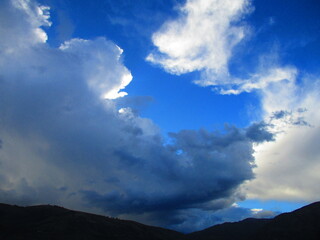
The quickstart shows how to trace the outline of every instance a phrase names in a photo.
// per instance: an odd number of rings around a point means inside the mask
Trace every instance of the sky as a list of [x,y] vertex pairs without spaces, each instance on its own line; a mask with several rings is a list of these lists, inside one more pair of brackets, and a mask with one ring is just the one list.
[[228,221],[237,221],[249,217],[272,217],[282,212],[290,211],[320,199],[320,147],[320,114],[318,110],[320,88],[319,67],[320,45],[320,2],[316,0],[269,0],[116,0],[1,0],[0,8],[0,202],[21,205],[52,204],[79,210],[132,220],[185,232],[190,232]]

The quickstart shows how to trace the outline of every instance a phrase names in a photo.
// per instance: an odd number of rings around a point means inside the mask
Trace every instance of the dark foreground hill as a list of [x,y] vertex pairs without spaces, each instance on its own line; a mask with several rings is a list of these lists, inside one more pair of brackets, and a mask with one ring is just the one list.
[[43,206],[23,207],[13,206],[5,204],[0,204],[0,240],[38,240],[42,239],[51,240],[75,239],[80,240],[96,240],[100,239],[111,240],[197,240],[293,240],[320,240],[320,201],[304,207],[290,213],[281,214],[273,219],[255,219],[251,218],[238,222],[220,224],[201,231],[185,235],[177,232],[161,228],[144,225],[133,221],[120,220],[82,212],[74,211],[59,207],[47,205]]
[[74,211],[59,207],[47,205],[28,207],[22,207],[0,204],[0,240],[62,240],[66,239],[71,240],[98,240],[102,239],[107,240],[171,240],[183,239],[184,235],[177,232],[161,228],[148,226],[135,222],[116,219],[82,212]]
[[264,226],[272,220],[270,219],[259,219],[249,218],[239,222],[229,223],[230,222],[217,225],[201,231],[192,233],[188,235],[189,239],[196,240],[239,240],[256,239],[252,237]]

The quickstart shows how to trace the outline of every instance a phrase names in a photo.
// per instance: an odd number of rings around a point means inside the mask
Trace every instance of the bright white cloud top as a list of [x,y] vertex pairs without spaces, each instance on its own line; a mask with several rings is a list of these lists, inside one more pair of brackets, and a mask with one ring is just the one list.
[[132,74],[121,64],[120,58],[123,51],[122,49],[111,42],[107,41],[103,38],[99,38],[94,41],[79,39],[73,39],[62,44],[59,49],[72,57],[72,56],[77,59],[81,59],[79,63],[81,73],[85,78],[89,87],[102,99],[115,99],[127,95],[127,93],[120,91],[123,89],[132,81]]
[[[250,216],[271,216],[275,213],[255,208],[249,209],[242,208],[234,203],[246,199],[314,201],[318,199],[319,186],[320,154],[318,146],[320,116],[317,110],[319,99],[319,79],[309,74],[302,74],[298,66],[281,60],[277,53],[265,53],[253,57],[259,59],[245,74],[237,75],[230,63],[241,55],[238,50],[247,46],[244,40],[248,40],[254,29],[246,19],[255,10],[251,2],[246,0],[188,0],[177,9],[178,16],[160,23],[160,29],[150,35],[150,40],[156,47],[141,67],[150,68],[150,62],[161,65],[164,70],[176,76],[192,72],[200,72],[200,78],[191,80],[202,86],[209,86],[218,90],[209,94],[235,95],[252,94],[258,96],[257,117],[242,128],[227,124],[223,132],[206,130],[180,129],[165,136],[161,133],[161,126],[156,126],[157,119],[144,118],[132,107],[138,100],[127,97],[134,75],[125,64],[126,49],[105,37],[86,38],[77,36],[56,45],[48,43],[55,18],[50,18],[50,8],[30,0],[3,0],[0,5],[0,201],[17,204],[33,204],[48,203],[137,220],[184,231],[191,231],[225,221],[237,220]],[[166,89],[159,85],[159,89],[178,95],[180,90]],[[127,58],[126,65],[138,60]],[[116,18],[124,27],[127,23]],[[177,108],[177,121],[185,121],[179,117]],[[118,16],[122,13],[113,6]],[[153,65],[152,71],[159,70]],[[126,0],[121,0],[124,7]]]

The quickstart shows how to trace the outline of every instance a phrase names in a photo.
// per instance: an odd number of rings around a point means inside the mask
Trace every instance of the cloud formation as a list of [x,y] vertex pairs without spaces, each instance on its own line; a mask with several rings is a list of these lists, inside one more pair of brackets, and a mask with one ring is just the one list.
[[223,94],[239,94],[243,92],[249,92],[266,88],[273,83],[294,78],[297,73],[296,68],[289,66],[282,66],[270,63],[275,62],[275,59],[265,59],[261,56],[255,70],[252,69],[244,74],[247,77],[233,75],[230,70],[230,63],[233,58],[240,57],[232,50],[250,34],[250,27],[244,20],[245,16],[254,10],[250,0],[187,0],[185,5],[179,8],[179,18],[165,22],[161,28],[153,34],[152,40],[156,50],[148,55],[146,60],[163,67],[165,71],[178,75],[191,72],[199,71],[201,76],[199,80],[194,80],[194,84],[204,87],[210,86],[216,92]]
[[263,125],[241,129],[234,127],[226,127],[224,133],[201,130],[186,130],[176,133],[171,133],[171,143],[165,142],[157,126],[149,119],[142,118],[128,107],[118,108],[115,99],[126,95],[122,90],[130,83],[132,76],[128,69],[123,65],[121,57],[122,49],[104,37],[92,40],[74,39],[65,42],[58,48],[52,48],[46,42],[47,36],[43,28],[50,25],[48,7],[39,6],[36,2],[24,0],[5,0],[0,3],[1,18],[0,25],[1,38],[0,43],[0,135],[2,142],[0,153],[0,201],[19,204],[30,204],[51,203],[73,208],[138,219],[169,227],[178,224],[181,228],[187,219],[178,214],[191,208],[211,212],[230,206],[237,200],[243,198],[238,188],[243,182],[253,178],[253,143],[272,140]]
[[[210,86],[216,92],[220,94],[235,94],[254,92],[259,95],[261,103],[261,117],[264,121],[247,128],[247,136],[258,142],[266,138],[273,141],[265,142],[254,147],[257,166],[254,170],[257,178],[246,185],[250,198],[265,199],[312,201],[318,200],[319,187],[315,183],[319,181],[318,175],[320,154],[317,146],[319,133],[319,116],[318,112],[319,92],[319,77],[301,72],[296,66],[282,63],[277,52],[282,50],[269,49],[260,56],[253,56],[258,60],[247,69],[245,74],[235,74],[230,71],[230,64],[233,58],[240,57],[235,49],[248,35],[249,26],[245,23],[243,18],[251,11],[250,2],[241,0],[231,1],[213,0],[209,1],[195,0],[187,0],[184,6],[180,7],[178,11],[179,15],[176,19],[168,21],[151,37],[156,50],[148,55],[147,60],[163,67],[165,71],[177,75],[196,71],[200,72],[201,78],[193,82],[201,86]],[[266,127],[266,131],[252,132],[262,126]]]
[[265,119],[271,119],[270,123],[274,126],[272,131],[278,132],[275,137],[275,141],[261,144],[255,148],[255,154],[257,166],[254,171],[257,177],[245,185],[248,190],[248,197],[267,200],[298,201],[306,201],[310,202],[319,200],[319,185],[314,183],[319,182],[320,160],[320,152],[317,144],[319,141],[319,125],[320,117],[318,109],[319,95],[319,80],[309,75],[299,84],[295,81],[283,81],[274,84],[262,92],[264,115]]
[[227,65],[231,54],[232,48],[243,39],[246,29],[242,26],[238,26],[233,23],[240,20],[242,16],[247,10],[249,2],[245,0],[229,1],[212,0],[208,1],[202,0],[188,0],[185,5],[179,9],[180,15],[178,19],[166,22],[159,31],[153,35],[153,42],[160,52],[151,53],[146,59],[152,62],[157,63],[163,66],[165,70],[175,74],[180,74],[190,72],[197,70],[207,70],[216,75],[227,75],[228,69]]
[[218,85],[224,82],[231,81],[229,75],[228,62],[232,55],[232,50],[245,36],[247,31],[244,23],[241,22],[244,15],[250,11],[250,1],[244,0],[230,0],[226,1],[218,0],[188,0],[185,5],[179,9],[179,16],[177,19],[165,22],[158,32],[154,33],[152,39],[154,44],[158,50],[148,55],[147,60],[155,64],[159,64],[167,71],[174,74],[181,74],[196,71],[200,71],[204,74],[203,78],[195,83],[203,86]]

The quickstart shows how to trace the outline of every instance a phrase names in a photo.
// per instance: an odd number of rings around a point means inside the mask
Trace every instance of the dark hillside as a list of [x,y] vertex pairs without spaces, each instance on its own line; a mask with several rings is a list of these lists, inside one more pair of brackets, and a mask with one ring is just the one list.
[[112,239],[113,240],[148,240],[152,239],[157,240],[172,240],[183,239],[184,235],[177,232],[160,228],[148,226],[135,222],[115,219],[92,214],[65,209],[60,207],[47,205],[43,206],[25,207],[12,206],[4,204],[0,204],[0,240],[19,240],[39,240],[37,239],[57,240],[66,239],[71,240],[75,239],[80,240]]
[[192,233],[188,235],[189,239],[198,240],[240,240],[251,239],[256,232],[263,227],[263,226],[271,221],[270,219],[259,219],[249,218],[239,222],[219,224],[201,231]]
[[100,239],[109,240],[210,240],[299,240],[320,240],[320,201],[304,207],[290,213],[282,214],[272,219],[256,219],[250,218],[239,222],[231,223],[226,223],[214,226],[204,230],[185,235],[177,232],[161,228],[144,225],[136,222],[116,219],[82,212],[74,211],[55,206],[46,205],[42,206],[24,207],[13,206],[5,204],[0,204],[0,240],[38,240],[42,239],[51,240],[61,240],[65,239],[72,240],[96,240]]
[[191,240],[320,240],[320,202],[316,202],[289,213],[280,214],[280,215],[272,219],[254,219],[250,218],[239,222],[231,223],[226,223],[214,226],[201,231],[192,233],[187,235]]
[[316,202],[289,213],[285,213],[280,215],[276,217],[259,231],[256,236],[256,239],[263,240],[284,240],[288,239],[293,240],[298,240],[302,239],[311,240],[320,240],[320,202]]

